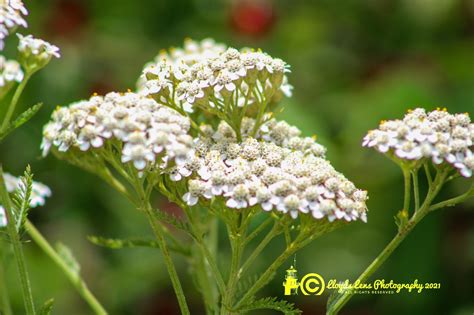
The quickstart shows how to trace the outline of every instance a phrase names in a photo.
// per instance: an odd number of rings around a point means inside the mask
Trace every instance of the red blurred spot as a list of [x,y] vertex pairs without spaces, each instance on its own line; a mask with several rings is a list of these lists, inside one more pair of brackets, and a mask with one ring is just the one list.
[[233,5],[231,11],[231,20],[233,28],[238,32],[246,35],[257,36],[263,35],[271,29],[275,21],[275,17],[273,5],[271,1],[265,0],[254,1],[246,0],[238,0]]
[[86,27],[88,20],[88,13],[83,1],[59,0],[51,7],[47,26],[49,33],[56,36],[68,37],[71,36],[76,36]]

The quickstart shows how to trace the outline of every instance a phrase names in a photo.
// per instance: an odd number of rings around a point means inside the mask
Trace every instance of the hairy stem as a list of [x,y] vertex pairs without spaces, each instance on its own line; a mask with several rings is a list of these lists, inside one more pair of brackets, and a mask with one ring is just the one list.
[[7,220],[7,229],[10,241],[11,241],[18,271],[26,312],[27,315],[32,315],[36,314],[28,273],[21,243],[19,235],[16,229],[16,223],[10,198],[6,187],[2,168],[0,166],[0,198],[6,214]]
[[28,233],[33,240],[42,250],[46,255],[50,257],[53,262],[61,269],[81,296],[84,299],[94,312],[95,314],[100,315],[106,315],[107,312],[94,295],[90,290],[85,282],[77,272],[71,269],[67,263],[63,259],[29,220],[26,220],[25,227]]

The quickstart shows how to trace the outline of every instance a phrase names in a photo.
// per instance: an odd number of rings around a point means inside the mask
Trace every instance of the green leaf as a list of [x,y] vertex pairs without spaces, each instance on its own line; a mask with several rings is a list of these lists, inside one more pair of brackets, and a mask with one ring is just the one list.
[[63,260],[67,265],[72,272],[77,276],[79,276],[80,269],[80,265],[74,256],[70,248],[60,242],[59,241],[56,245],[56,249],[58,254]]
[[236,310],[245,313],[254,310],[269,309],[278,311],[286,315],[295,315],[300,314],[303,312],[295,307],[294,304],[284,300],[279,300],[275,297],[268,297],[264,298],[252,301],[252,302]]
[[4,131],[0,132],[0,141],[2,140],[10,133],[21,126],[28,121],[40,110],[43,105],[42,103],[39,103],[34,105],[21,114],[11,123],[8,126]]
[[240,280],[237,284],[236,296],[238,297],[242,297],[255,283],[260,277],[260,275],[256,274],[248,277],[246,277]]
[[[143,247],[160,248],[157,242],[153,240],[147,239],[142,239],[138,238],[132,239],[108,238],[103,237],[99,236],[87,236],[88,240],[94,244],[99,246],[108,248],[113,249],[134,248],[139,247]],[[177,243],[173,241],[168,243],[169,250],[188,256],[190,255],[190,248],[184,245]]]
[[22,229],[27,218],[30,207],[32,190],[33,180],[33,176],[30,166],[28,165],[24,173],[20,178],[19,186],[12,196],[12,200],[14,211],[17,233]]
[[155,218],[160,221],[167,223],[178,229],[186,232],[191,235],[193,235],[192,231],[188,223],[184,220],[182,220],[173,215],[161,210],[154,210],[152,212]]
[[38,313],[38,315],[50,315],[53,307],[54,299],[52,298],[48,300],[42,305],[42,306]]
[[88,240],[94,244],[100,246],[112,249],[132,248],[137,247],[148,247],[157,248],[159,247],[157,242],[153,240],[141,239],[126,239],[112,238],[108,238],[97,236],[87,236]]

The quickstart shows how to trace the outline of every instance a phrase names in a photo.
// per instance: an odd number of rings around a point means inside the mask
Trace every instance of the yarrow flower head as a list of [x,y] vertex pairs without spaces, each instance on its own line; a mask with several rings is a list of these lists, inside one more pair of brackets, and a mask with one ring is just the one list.
[[7,36],[15,30],[18,26],[27,27],[27,24],[24,18],[24,16],[28,14],[28,12],[21,0],[2,0],[0,3],[0,50],[3,50],[4,46],[4,41]]
[[255,123],[254,119],[248,118],[244,120],[242,134],[245,140],[238,142],[235,133],[227,123],[221,122],[215,131],[211,126],[201,126],[205,135],[196,140],[195,155],[184,164],[173,169],[170,175],[173,180],[180,180],[184,177],[189,177],[188,192],[183,195],[183,200],[192,207],[201,199],[205,200],[215,197],[223,198],[227,207],[239,209],[252,207],[257,205],[266,211],[276,211],[296,218],[300,215],[310,214],[316,219],[326,218],[331,222],[337,219],[352,221],[358,219],[366,221],[366,206],[367,192],[358,189],[340,173],[335,170],[325,158],[325,149],[312,138],[301,137],[298,129],[282,121],[270,120],[261,127],[255,138],[248,136]]
[[77,154],[103,148],[119,152],[122,163],[132,163],[137,170],[141,171],[149,165],[153,165],[159,156],[164,168],[170,161],[174,161],[178,164],[183,163],[192,151],[192,137],[187,134],[191,124],[189,119],[180,115],[175,111],[159,104],[154,100],[135,93],[117,93],[113,92],[102,96],[93,96],[89,99],[72,104],[68,107],[58,107],[52,115],[52,120],[44,127],[42,147],[44,156],[54,146],[60,154],[72,150]]
[[210,114],[216,114],[220,117],[226,117],[216,113],[224,113],[230,117],[242,112],[248,116],[261,112],[267,111],[272,107],[268,105],[274,103],[281,99],[283,95],[291,96],[291,88],[286,77],[289,67],[283,60],[272,57],[265,53],[248,49],[239,50],[215,43],[209,40],[205,40],[200,43],[191,41],[187,42],[183,50],[173,50],[169,53],[161,53],[154,62],[146,66],[138,85],[138,89],[140,93],[151,96],[164,104],[183,112],[192,112],[198,109]]
[[4,95],[8,92],[15,82],[22,82],[24,75],[19,63],[14,60],[6,60],[5,57],[0,55],[0,97]]
[[20,61],[23,66],[27,69],[36,70],[42,68],[47,64],[48,64],[52,57],[60,58],[59,48],[41,39],[35,38],[31,35],[24,36],[20,34],[17,34],[20,40],[18,48],[20,55]]
[[[51,196],[51,191],[49,187],[41,183],[37,182],[32,182],[32,189],[30,199],[30,207],[35,208],[33,207],[44,206],[46,198]],[[20,178],[15,177],[8,173],[4,173],[4,178],[7,190],[9,193],[13,193],[20,188],[23,184]],[[0,203],[0,227],[3,227],[7,225],[7,218],[5,212],[5,210]]]
[[364,137],[363,146],[372,147],[381,153],[394,155],[398,159],[413,161],[431,159],[434,164],[449,163],[457,169],[463,177],[472,177],[474,169],[474,126],[468,114],[450,114],[444,108],[428,112],[421,108],[417,108],[408,112],[402,120],[396,120],[382,121],[378,129],[372,130]]

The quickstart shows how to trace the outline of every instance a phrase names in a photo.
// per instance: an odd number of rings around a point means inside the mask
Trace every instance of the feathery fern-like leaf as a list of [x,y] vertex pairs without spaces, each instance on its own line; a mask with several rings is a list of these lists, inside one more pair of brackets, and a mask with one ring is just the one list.
[[33,175],[30,166],[28,165],[25,171],[23,176],[20,177],[19,184],[17,190],[13,193],[12,198],[11,197],[14,210],[16,228],[19,233],[23,227],[28,215],[30,208],[33,180]]
[[294,304],[284,300],[279,300],[275,297],[269,297],[255,300],[237,310],[244,313],[254,310],[269,309],[278,311],[286,315],[297,315],[302,313],[302,311],[296,308],[295,308]]

